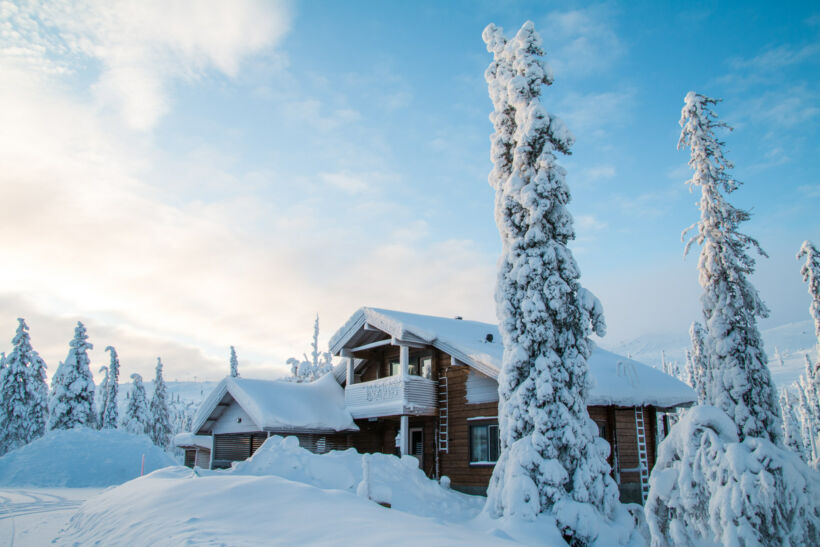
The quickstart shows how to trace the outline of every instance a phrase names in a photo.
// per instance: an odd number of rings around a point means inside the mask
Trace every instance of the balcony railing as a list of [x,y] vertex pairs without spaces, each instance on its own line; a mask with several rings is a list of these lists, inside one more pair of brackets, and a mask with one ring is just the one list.
[[431,380],[417,376],[408,375],[404,381],[401,376],[392,376],[378,380],[349,385],[345,390],[345,404],[354,419],[388,416],[413,415],[435,415],[437,410],[436,383]]

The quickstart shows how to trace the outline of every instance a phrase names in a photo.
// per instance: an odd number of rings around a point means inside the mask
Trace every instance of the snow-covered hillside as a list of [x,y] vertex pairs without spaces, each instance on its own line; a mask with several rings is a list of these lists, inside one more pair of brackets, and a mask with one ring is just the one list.
[[[769,358],[769,366],[775,383],[781,388],[795,381],[804,369],[804,354],[808,353],[813,360],[816,356],[814,326],[811,320],[791,323],[761,331],[765,349]],[[636,360],[661,369],[661,353],[665,352],[666,361],[677,361],[682,368],[685,362],[685,351],[690,345],[688,333],[683,332],[678,334],[647,334],[630,341],[616,342],[605,339],[599,342],[600,346],[622,355],[627,355]],[[783,367],[775,355],[775,350],[783,359]]]

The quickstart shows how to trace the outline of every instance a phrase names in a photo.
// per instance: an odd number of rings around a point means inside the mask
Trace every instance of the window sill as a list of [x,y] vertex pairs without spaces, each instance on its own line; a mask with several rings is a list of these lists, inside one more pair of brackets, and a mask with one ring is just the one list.
[[493,466],[498,462],[492,461],[474,461],[469,463],[470,466]]

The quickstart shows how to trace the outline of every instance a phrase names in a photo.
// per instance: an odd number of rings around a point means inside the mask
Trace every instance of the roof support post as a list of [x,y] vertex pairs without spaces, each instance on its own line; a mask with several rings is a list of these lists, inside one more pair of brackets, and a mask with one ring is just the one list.
[[409,437],[409,417],[406,415],[402,415],[400,418],[400,430],[399,434],[400,438],[400,453],[402,457],[408,454]]
[[354,373],[354,366],[353,357],[347,357],[346,368],[346,386],[352,386],[355,380]]
[[405,345],[400,345],[400,376],[402,380],[406,381],[408,376],[409,370],[409,346]]

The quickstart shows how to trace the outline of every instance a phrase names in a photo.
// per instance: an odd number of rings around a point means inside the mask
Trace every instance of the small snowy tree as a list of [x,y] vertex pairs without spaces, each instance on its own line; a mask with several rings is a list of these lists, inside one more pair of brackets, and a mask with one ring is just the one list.
[[104,410],[101,414],[101,427],[104,429],[112,429],[116,428],[119,420],[118,403],[119,364],[118,355],[115,348],[107,345],[106,349],[110,354],[110,363],[108,367],[107,384],[107,388],[105,394]]
[[797,259],[806,258],[801,268],[801,276],[808,286],[808,291],[811,298],[810,313],[814,321],[817,344],[817,357],[813,366],[807,354],[805,357],[806,365],[804,373],[798,381],[801,394],[800,413],[805,435],[811,443],[806,448],[811,451],[810,458],[811,462],[820,460],[820,450],[818,446],[820,442],[820,253],[810,241],[804,241],[797,255]]
[[70,343],[70,349],[66,360],[60,364],[52,380],[52,388],[49,404],[50,413],[49,422],[49,429],[69,429],[80,426],[93,428],[96,424],[96,414],[94,410],[94,398],[95,388],[89,364],[88,350],[93,348],[92,344],[87,341],[88,337],[84,325],[78,321],[74,337]]
[[690,351],[687,351],[687,382],[696,392],[698,396],[698,404],[706,404],[706,395],[711,378],[708,368],[708,362],[706,357],[704,344],[705,332],[702,326],[699,322],[692,322],[689,333],[692,346]]
[[795,398],[787,388],[783,388],[780,392],[780,396],[779,400],[781,411],[784,445],[800,456],[805,462],[807,457],[805,451],[800,421],[795,408]]
[[659,447],[658,457],[650,479],[650,489],[645,508],[653,546],[664,547],[691,545],[816,545],[820,532],[820,475],[812,471],[797,455],[774,444],[764,438],[747,437],[741,442],[738,437],[736,424],[721,410],[710,406],[697,406],[688,410]]
[[313,336],[311,346],[311,358],[303,354],[303,359],[289,358],[286,362],[291,368],[291,377],[287,380],[298,382],[311,382],[325,375],[333,370],[332,355],[330,352],[320,352],[318,343],[319,331],[319,316],[317,314],[314,324]]
[[121,428],[131,433],[140,435],[149,433],[151,422],[148,406],[146,392],[141,375],[135,373],[131,375],[132,383],[132,388],[128,396],[127,404],[124,416],[122,417]]
[[150,436],[154,444],[162,448],[166,448],[170,441],[170,436],[172,432],[167,397],[167,388],[162,375],[162,370],[163,366],[160,358],[157,359],[156,373],[154,383],[154,392],[151,399],[150,406],[150,414],[151,418],[150,427]]
[[540,103],[541,87],[552,83],[552,75],[541,59],[541,41],[532,22],[526,22],[514,38],[507,41],[499,27],[489,24],[482,35],[494,59],[484,74],[495,110],[490,116],[495,131],[491,138],[491,156],[494,166],[488,180],[496,192],[495,215],[503,246],[496,291],[497,313],[504,346],[503,362],[499,377],[499,421],[501,453],[490,480],[486,509],[491,516],[532,520],[542,513],[552,513],[566,539],[574,545],[595,540],[595,526],[583,526],[582,521],[611,518],[617,502],[617,488],[609,473],[607,443],[598,437],[596,427],[587,414],[586,401],[589,388],[587,359],[591,353],[590,331],[603,336],[606,328],[599,300],[579,285],[580,271],[567,244],[574,236],[571,216],[566,206],[570,198],[564,170],[557,162],[556,154],[569,154],[574,138],[558,118],[548,113]]
[[700,220],[684,232],[696,231],[685,247],[685,255],[693,243],[702,246],[698,266],[700,283],[704,291],[701,298],[705,330],[705,354],[710,377],[706,392],[706,402],[724,410],[736,424],[741,441],[747,436],[765,438],[776,443],[780,440],[780,423],[776,393],[757,325],[757,317],[768,317],[768,310],[748,278],[753,273],[755,262],[748,252],[749,247],[766,256],[756,240],[738,231],[739,224],[749,219],[749,213],[731,205],[724,196],[736,190],[740,184],[726,172],[734,166],[723,154],[724,143],[716,137],[716,131],[729,126],[717,120],[717,114],[710,108],[719,101],[690,91],[686,96],[680,122],[682,129],[678,148],[688,146],[691,151],[690,166],[695,172],[687,184],[701,189]]
[[236,353],[234,346],[230,346],[230,377],[239,377],[238,368],[238,361]]
[[101,366],[98,373],[103,375],[103,380],[98,387],[96,392],[98,397],[97,406],[99,414],[98,413],[96,424],[98,429],[102,429],[103,418],[106,408],[107,401],[106,396],[108,391],[109,379],[109,370],[107,366]]
[[4,353],[0,367],[0,455],[20,447],[43,435],[45,431],[47,415],[47,386],[45,378],[46,365],[31,345],[28,327],[23,319],[19,317],[17,331],[12,341],[13,349],[7,358]]

